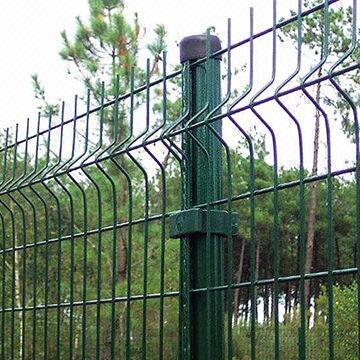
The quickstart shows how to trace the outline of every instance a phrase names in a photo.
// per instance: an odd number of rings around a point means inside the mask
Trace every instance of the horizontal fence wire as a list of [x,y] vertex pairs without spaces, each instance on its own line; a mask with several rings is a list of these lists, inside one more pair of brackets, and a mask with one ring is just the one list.
[[[0,250],[0,254],[8,252],[18,251],[37,246],[45,245],[51,243],[68,240],[72,238],[80,238],[86,235],[93,235],[102,232],[107,232],[116,229],[125,228],[131,225],[143,224],[145,222],[145,218],[139,218],[132,221],[131,223],[127,222],[118,223],[114,226],[111,225],[100,228],[91,229],[85,233],[81,232],[63,236],[59,238],[51,238],[46,241],[45,240],[34,243],[28,243],[25,245],[20,245],[13,248],[12,247]],[[252,196],[256,197],[256,196],[268,194],[274,191],[274,187],[255,190],[252,194],[248,192],[233,196],[231,199],[232,202],[240,200],[248,199]],[[354,173],[356,168],[354,167],[332,172],[331,177]],[[283,190],[298,186],[299,184],[299,180],[289,182],[278,185],[278,190]],[[310,183],[326,179],[326,175],[320,175],[312,177],[304,178],[304,184]],[[223,199],[217,200],[209,203],[210,206],[221,205],[226,203],[227,199]],[[152,215],[147,218],[148,222],[159,220],[162,215],[156,214],[157,215]],[[197,208],[203,208],[208,204],[200,204],[193,207]],[[164,215],[167,219],[173,212],[169,212]]]
[[[47,308],[55,308],[59,306],[63,307],[89,305],[96,305],[99,303],[104,304],[114,302],[124,302],[128,301],[128,297],[118,297],[106,299],[102,299],[99,301],[95,300],[81,301],[77,301],[72,303],[50,304],[46,305]],[[162,297],[160,296],[169,297],[175,297],[179,295],[179,291],[173,291],[171,292],[164,292],[163,294],[157,293],[153,293],[145,295],[134,295],[130,297],[130,300],[144,300],[145,296],[148,299],[154,299]],[[220,286],[205,288],[200,288],[192,289],[190,293],[200,293],[208,291],[222,291],[227,290],[228,286],[224,285]],[[333,274],[336,276],[356,274],[358,268],[349,268],[345,269],[333,270]],[[311,279],[327,277],[329,272],[319,272],[317,273],[310,273],[305,275],[305,279]],[[300,280],[300,275],[292,275],[294,276],[280,277],[278,279],[279,283]],[[262,279],[254,282],[255,286],[262,286],[275,283],[275,278],[270,279]],[[4,312],[21,311],[33,311],[34,307],[29,306],[24,308],[21,307],[12,309],[12,308],[3,309]],[[239,284],[234,283],[231,287],[232,289],[248,287],[252,284],[249,282],[237,283]],[[39,305],[34,308],[38,310],[45,309],[45,305]]]
[[[80,119],[85,117],[90,114],[95,113],[102,108],[98,106],[91,109],[87,112],[77,115],[76,118],[72,118],[63,122],[64,126],[65,125],[74,121],[74,119]],[[128,98],[130,98],[131,94],[135,95],[135,94],[143,92],[147,87],[144,85],[137,88],[132,91],[120,96],[116,101],[122,101]],[[297,16],[293,16],[288,19],[281,22],[276,26],[279,30],[283,27],[292,23],[296,22],[298,18]],[[313,13],[322,9],[325,5],[325,2],[306,11],[302,12],[302,17],[309,15]],[[252,39],[256,39],[269,33],[274,29],[271,27],[263,31],[253,35]],[[246,44],[250,42],[250,37],[230,46],[233,49]],[[177,76],[181,75],[181,70],[177,70],[166,76],[166,80],[169,80]],[[161,84],[163,81],[162,77],[158,79],[150,82],[149,86],[152,87]],[[213,53],[209,56],[213,57],[226,53],[226,49],[224,49]],[[108,107],[114,105],[116,100],[112,100],[104,103],[104,107]],[[55,128],[60,128],[61,124],[51,126],[50,130],[57,129]],[[341,0],[330,0],[329,5],[339,2]],[[356,69],[359,65],[357,64],[352,67],[349,67],[349,71]],[[39,132],[39,135],[46,134],[49,130],[44,130]],[[38,134],[35,134],[28,137],[28,140],[35,138]],[[26,139],[22,139],[17,142],[17,144],[25,143]],[[198,60],[198,64],[205,61],[205,58]],[[315,83],[310,83],[309,86],[313,85],[320,80],[314,79]],[[13,147],[16,144],[11,144],[6,147],[9,148]],[[340,75],[343,73],[341,72],[333,74],[335,76]],[[3,146],[0,151],[4,151],[5,149]],[[196,65],[197,63],[196,61],[192,66]],[[297,87],[294,91],[299,90]],[[328,80],[325,77],[324,80]]]
[[[65,121],[67,108],[63,102],[58,113],[27,120],[26,126],[5,131],[1,137],[0,161],[1,167],[0,193],[1,257],[0,355],[2,359],[141,359],[193,358],[201,350],[204,359],[272,359],[359,358],[360,148],[357,108],[358,104],[359,49],[356,0],[349,1],[347,9],[337,0],[327,0],[307,9],[308,1],[297,0],[297,10],[287,19],[278,21],[278,2],[272,1],[272,27],[254,34],[255,10],[250,9],[250,35],[242,41],[232,43],[232,23],[228,22],[227,46],[215,52],[210,51],[210,32],[206,36],[206,57],[183,63],[181,69],[168,74],[167,53],[162,54],[161,78],[153,81],[149,59],[146,65],[144,85],[136,88],[135,69],[131,70],[128,92],[120,94],[120,78],[115,81],[115,98],[107,102],[103,82],[99,103],[89,89],[82,100],[76,96],[72,107],[73,116]],[[169,219],[180,210],[201,209],[206,216],[206,232],[171,240]],[[235,215],[239,223],[236,235],[232,234],[232,219],[227,224],[227,236],[213,235],[210,226],[210,211],[222,210]],[[335,50],[333,27],[341,11],[345,49]],[[305,39],[307,18],[313,26],[322,26],[320,38]],[[289,66],[280,56],[290,43],[295,61]],[[262,68],[260,49],[269,43],[267,65]],[[345,146],[351,149],[351,160],[338,155]],[[307,54],[316,53],[318,62]]]

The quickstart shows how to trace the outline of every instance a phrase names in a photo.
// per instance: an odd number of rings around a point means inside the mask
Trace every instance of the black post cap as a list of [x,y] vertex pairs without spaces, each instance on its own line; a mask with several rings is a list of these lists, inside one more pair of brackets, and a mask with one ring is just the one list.
[[[195,60],[206,57],[207,53],[207,35],[194,35],[183,38],[180,43],[180,62],[183,63],[189,60]],[[221,50],[221,43],[219,38],[214,35],[210,35],[209,39],[210,43],[210,49],[211,53],[217,52],[217,51]],[[221,59],[221,54],[215,56],[216,59]]]

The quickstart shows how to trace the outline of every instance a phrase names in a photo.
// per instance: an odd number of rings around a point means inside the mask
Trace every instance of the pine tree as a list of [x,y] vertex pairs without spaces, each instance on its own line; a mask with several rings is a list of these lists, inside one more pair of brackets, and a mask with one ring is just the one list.
[[[90,17],[86,23],[80,16],[76,17],[76,31],[74,39],[70,39],[66,30],[61,32],[63,47],[59,54],[62,59],[68,63],[68,75],[77,79],[83,83],[85,90],[90,89],[92,96],[99,105],[100,101],[102,84],[104,81],[104,96],[106,101],[113,100],[116,94],[117,81],[119,81],[119,94],[129,92],[131,68],[135,69],[135,85],[144,84],[145,76],[144,67],[138,65],[139,48],[147,48],[152,58],[152,66],[151,75],[158,75],[159,71],[158,63],[162,60],[162,54],[166,47],[166,31],[163,25],[157,25],[154,31],[154,41],[148,44],[142,44],[142,34],[143,30],[139,23],[138,16],[135,12],[132,22],[128,20],[125,14],[125,6],[123,0],[88,0]],[[35,96],[40,102],[40,109],[45,116],[59,112],[59,107],[51,103],[46,97],[45,90],[35,73],[32,77]]]
[[[329,44],[328,49],[324,49],[324,12],[318,11],[302,19],[302,44],[305,45],[307,52],[319,61],[324,57],[325,51],[329,54],[327,58],[327,62],[333,63],[349,48],[351,41],[352,7],[329,8]],[[354,137],[354,125],[350,113],[349,104],[338,94],[334,92],[329,93],[324,91],[323,85],[319,82],[316,87],[315,101],[319,104],[333,104],[334,112],[341,121],[342,128],[345,134],[349,137]],[[314,252],[316,216],[317,212],[317,192],[318,182],[313,182],[311,186],[311,191],[307,224],[307,239],[306,260],[305,269],[306,273],[312,273]],[[311,175],[314,176],[318,174],[318,161],[321,113],[317,109],[315,112],[315,123],[313,145],[313,158]],[[346,76],[345,84],[350,92],[355,96],[356,103],[360,105],[360,95],[353,91],[355,87],[360,85],[360,72],[358,71]],[[284,27],[280,39],[288,38],[295,43],[297,43],[297,23]],[[305,288],[305,294],[307,303],[309,306],[311,296],[310,281],[306,281]],[[310,8],[318,5],[319,1],[306,0],[303,5]],[[352,56],[352,61],[358,61],[360,57],[359,48]],[[316,76],[319,78],[324,74],[324,65],[318,69]]]

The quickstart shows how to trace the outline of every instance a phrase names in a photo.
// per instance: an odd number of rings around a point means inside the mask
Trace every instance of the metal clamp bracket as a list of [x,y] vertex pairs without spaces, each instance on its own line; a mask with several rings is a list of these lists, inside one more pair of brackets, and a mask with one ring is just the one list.
[[[177,212],[170,215],[170,238],[177,238],[197,233],[206,234],[207,232],[207,211],[199,208],[195,208]],[[233,211],[230,215],[228,211],[222,210],[210,210],[210,233],[223,236],[228,236],[228,229],[230,222],[229,216],[231,216],[231,233],[233,236],[237,234],[238,230],[238,214]]]

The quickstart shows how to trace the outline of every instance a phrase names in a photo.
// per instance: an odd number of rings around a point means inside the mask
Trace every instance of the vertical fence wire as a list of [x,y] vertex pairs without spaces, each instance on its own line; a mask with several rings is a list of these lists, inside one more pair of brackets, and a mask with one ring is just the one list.
[[[166,51],[161,56],[160,78],[154,81],[150,58],[139,81],[135,67],[129,68],[128,93],[122,94],[120,76],[116,77],[111,89],[104,83],[99,84],[100,96],[88,90],[84,99],[75,95],[72,118],[65,120],[67,108],[63,102],[57,115],[39,114],[34,123],[28,118],[23,129],[17,125],[1,134],[0,162],[1,169],[0,194],[1,312],[0,343],[1,359],[75,359],[79,358],[114,359],[190,359],[198,354],[209,359],[314,358],[314,349],[320,348],[330,360],[339,357],[337,292],[342,279],[357,280],[357,350],[360,351],[360,149],[357,94],[348,91],[347,85],[359,71],[358,48],[357,1],[353,0],[349,8],[351,38],[346,39],[347,48],[334,58],[332,51],[332,13],[338,0],[329,0],[304,11],[307,2],[297,0],[297,8],[292,17],[278,22],[278,2],[272,1],[272,27],[254,34],[254,9],[250,9],[248,38],[233,44],[234,26],[228,19],[226,46],[221,50],[213,52],[210,30],[205,34],[206,50],[205,56],[182,63],[182,69],[170,73]],[[353,121],[354,165],[335,170],[334,152],[336,128],[330,111],[337,103],[325,103],[312,93],[315,86],[325,83],[331,87],[332,94],[342,99]],[[340,177],[354,178],[354,242],[356,250],[354,265],[337,266],[338,185],[346,182]],[[326,253],[325,269],[307,271],[307,224],[309,189],[320,184],[324,195],[324,222],[326,229],[320,240]],[[315,119],[324,131],[324,172],[315,171],[310,175],[306,168],[308,125],[313,119],[304,119],[301,109],[293,110],[295,96],[306,111],[315,111]],[[204,226],[200,235],[192,233],[170,240],[168,218],[178,211],[200,209]],[[304,36],[304,22],[315,13],[323,26],[319,61],[308,70]],[[276,122],[278,117],[292,125],[296,154],[295,177],[288,181],[281,163],[282,135]],[[279,34],[288,25],[294,32],[296,61],[281,80]],[[270,79],[264,83],[255,77],[260,70],[257,58],[262,41],[270,41]],[[260,136],[252,131],[250,122],[261,128],[270,151],[264,158],[269,179],[265,186],[262,182],[261,160],[258,154]],[[321,313],[308,300],[307,285],[322,284],[327,303]],[[211,211],[222,211],[240,219],[239,231],[234,236],[235,219],[230,215],[225,221],[226,235],[215,233]],[[297,270],[290,273],[285,268],[284,249],[293,245]],[[243,51],[248,59],[243,71],[247,78],[245,85],[237,77],[237,51]],[[291,316],[286,317],[283,301],[293,285],[296,289]],[[319,335],[311,311],[324,316],[327,332]],[[259,266],[259,252],[265,235],[269,245],[265,250],[269,261]],[[284,214],[289,196],[293,197],[297,208],[296,215]],[[285,228],[291,216],[295,219],[296,235],[292,241]],[[267,295],[269,320],[261,315]],[[266,230],[262,226],[261,212],[267,209]],[[287,323],[296,324],[296,336],[287,328]],[[181,86],[182,100],[171,92]],[[179,99],[183,106],[174,111],[172,107]],[[242,259],[241,273],[234,267]],[[266,341],[272,348],[261,348]],[[85,106],[85,113],[80,111],[80,103]]]

